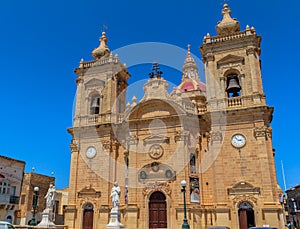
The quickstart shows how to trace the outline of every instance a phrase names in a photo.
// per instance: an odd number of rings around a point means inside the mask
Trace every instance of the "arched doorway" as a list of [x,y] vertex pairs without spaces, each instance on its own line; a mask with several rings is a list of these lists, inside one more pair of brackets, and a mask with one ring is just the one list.
[[149,229],[160,228],[167,228],[167,216],[166,199],[165,195],[161,192],[157,191],[157,192],[152,193],[149,200]]
[[86,229],[93,229],[93,217],[94,213],[93,206],[92,204],[89,204],[85,205],[85,206],[83,210],[83,227],[81,228]]
[[249,203],[247,202],[244,202],[240,203],[238,207],[239,207],[238,213],[239,219],[239,223],[240,229],[247,229],[250,227],[251,227],[255,226],[255,222],[253,206]]

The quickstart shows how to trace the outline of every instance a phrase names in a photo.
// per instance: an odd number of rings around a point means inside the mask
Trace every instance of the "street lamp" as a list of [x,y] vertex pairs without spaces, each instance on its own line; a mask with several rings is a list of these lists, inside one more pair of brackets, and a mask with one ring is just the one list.
[[183,193],[184,203],[184,218],[182,226],[182,229],[189,229],[190,227],[188,223],[188,221],[186,215],[186,188],[187,182],[184,180],[182,180],[181,183],[182,188],[181,191]]
[[37,187],[34,187],[34,192],[33,201],[32,205],[33,203],[33,213],[32,218],[29,225],[33,226],[37,225],[35,217],[37,206],[38,199],[39,193],[39,187],[35,186]]

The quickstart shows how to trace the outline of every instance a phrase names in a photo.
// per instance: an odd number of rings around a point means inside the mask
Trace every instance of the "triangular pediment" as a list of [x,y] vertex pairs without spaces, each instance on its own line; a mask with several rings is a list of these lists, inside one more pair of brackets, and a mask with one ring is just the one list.
[[249,183],[244,181],[241,181],[237,183],[230,188],[228,190],[229,195],[244,194],[246,193],[251,194],[259,194],[260,192],[260,188],[258,187],[256,187]]
[[105,82],[98,79],[92,78],[94,79],[92,79],[85,83],[85,87],[88,88],[92,88],[103,87],[105,86]]
[[90,187],[86,187],[82,189],[78,192],[78,197],[80,198],[86,196],[90,196],[98,198],[101,196],[101,192],[99,191],[97,191],[93,188],[89,186]]
[[148,137],[143,140],[144,142],[144,144],[161,143],[168,143],[170,142],[170,138],[165,136],[159,135],[152,135]]
[[219,67],[223,65],[226,65],[232,63],[240,63],[244,64],[244,57],[234,55],[230,54],[217,61],[218,68]]

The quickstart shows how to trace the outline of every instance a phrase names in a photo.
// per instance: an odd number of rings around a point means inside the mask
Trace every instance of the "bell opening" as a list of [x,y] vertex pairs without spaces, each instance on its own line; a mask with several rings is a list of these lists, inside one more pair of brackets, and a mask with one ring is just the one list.
[[98,97],[93,97],[91,101],[90,114],[99,114],[100,102],[100,98]]
[[229,98],[232,97],[236,97],[240,96],[241,85],[240,87],[239,82],[237,74],[232,74],[227,76],[227,86],[226,91],[227,93]]

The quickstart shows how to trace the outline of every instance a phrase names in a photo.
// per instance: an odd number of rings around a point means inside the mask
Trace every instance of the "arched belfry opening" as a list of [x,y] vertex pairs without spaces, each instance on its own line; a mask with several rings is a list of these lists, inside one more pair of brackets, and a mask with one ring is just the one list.
[[100,95],[98,94],[94,94],[96,95],[92,95],[90,99],[90,114],[95,115],[95,114],[99,114],[100,110]]
[[163,228],[167,228],[167,208],[166,197],[162,192],[158,191],[152,193],[149,199],[149,229]]
[[227,85],[226,90],[228,97],[229,98],[233,97],[237,97],[240,96],[241,87],[239,82],[238,75],[239,74],[233,73],[228,75],[227,76]]
[[251,227],[255,226],[255,220],[253,207],[250,203],[246,202],[243,202],[238,205],[238,209],[239,225],[240,226],[239,229],[247,229]]
[[82,228],[85,229],[93,229],[93,222],[94,212],[94,208],[92,204],[89,203],[85,205],[83,209],[83,213]]

